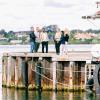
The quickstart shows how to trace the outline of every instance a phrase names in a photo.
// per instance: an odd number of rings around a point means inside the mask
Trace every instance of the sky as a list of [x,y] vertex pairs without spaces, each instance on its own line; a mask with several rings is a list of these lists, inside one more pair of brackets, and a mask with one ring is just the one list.
[[87,15],[91,15],[100,10],[100,6],[99,8],[96,8],[96,4],[94,3],[98,0],[0,0],[0,29],[4,29],[8,31],[12,30],[15,31],[21,31],[25,30],[25,31],[29,30],[31,26],[38,26],[40,27],[48,25],[54,24],[58,25],[61,29],[64,29],[66,26],[69,30],[74,29],[80,29],[85,30],[90,28],[93,29],[99,29],[100,27],[100,19],[96,20],[91,20],[92,23],[86,20],[81,18],[82,16]]

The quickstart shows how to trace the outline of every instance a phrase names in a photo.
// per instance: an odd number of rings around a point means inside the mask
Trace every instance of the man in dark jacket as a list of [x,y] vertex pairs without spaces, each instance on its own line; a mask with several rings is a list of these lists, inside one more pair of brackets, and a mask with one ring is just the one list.
[[34,33],[34,27],[31,27],[31,30],[29,36],[30,34],[30,45],[31,45],[30,50],[31,54],[33,52],[35,52],[35,41],[36,37]]

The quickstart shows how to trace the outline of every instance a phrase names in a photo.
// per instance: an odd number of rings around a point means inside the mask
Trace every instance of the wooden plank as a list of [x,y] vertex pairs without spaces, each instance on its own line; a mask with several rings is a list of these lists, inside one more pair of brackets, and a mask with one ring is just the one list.
[[56,56],[56,60],[59,61],[81,61],[92,60],[92,57],[91,52],[86,51],[88,52],[84,51],[85,52],[81,51],[82,52],[78,51],[80,52],[76,51],[78,52],[73,51],[71,52],[70,52],[66,55],[57,55],[54,53],[4,53],[4,56],[11,56],[24,57],[49,57],[53,58],[54,57],[55,58]]

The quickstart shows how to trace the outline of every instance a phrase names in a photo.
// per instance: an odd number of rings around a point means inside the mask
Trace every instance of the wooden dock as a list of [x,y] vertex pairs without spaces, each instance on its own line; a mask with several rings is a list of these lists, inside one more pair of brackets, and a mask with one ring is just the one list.
[[36,89],[49,90],[63,90],[72,91],[85,90],[88,79],[94,75],[90,72],[95,69],[95,65],[91,63],[92,59],[92,56],[90,51],[70,51],[66,54],[68,55],[57,55],[54,53],[29,53],[25,52],[21,53],[5,53],[3,54],[2,65],[2,86],[8,87],[21,88],[26,88],[36,90]]
[[66,54],[62,55],[58,55],[55,53],[29,53],[25,52],[21,53],[4,53],[4,56],[6,56],[19,57],[17,56],[29,58],[30,57],[37,57],[41,58],[46,57],[56,58],[58,62],[59,61],[84,61],[91,60],[92,62],[92,55],[90,51],[70,51]]

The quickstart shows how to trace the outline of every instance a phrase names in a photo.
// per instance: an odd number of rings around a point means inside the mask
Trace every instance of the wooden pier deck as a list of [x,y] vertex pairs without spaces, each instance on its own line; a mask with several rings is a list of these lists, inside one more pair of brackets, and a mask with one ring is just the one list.
[[3,56],[10,56],[15,57],[13,56],[19,57],[17,56],[24,57],[41,57],[39,58],[44,57],[49,57],[54,58],[58,61],[85,61],[89,60],[92,61],[92,55],[90,51],[70,51],[66,54],[62,55],[58,55],[55,53],[29,53],[25,52],[21,53],[17,52],[19,53],[4,53]]
[[91,64],[92,59],[92,55],[90,51],[70,51],[66,54],[68,55],[57,55],[57,54],[52,52],[50,53],[30,53],[26,52],[14,53],[15,52],[9,53],[5,53],[3,54],[2,67],[2,86],[20,88],[36,89],[49,90],[85,90],[88,79],[93,76],[90,71],[95,69],[95,65]]

